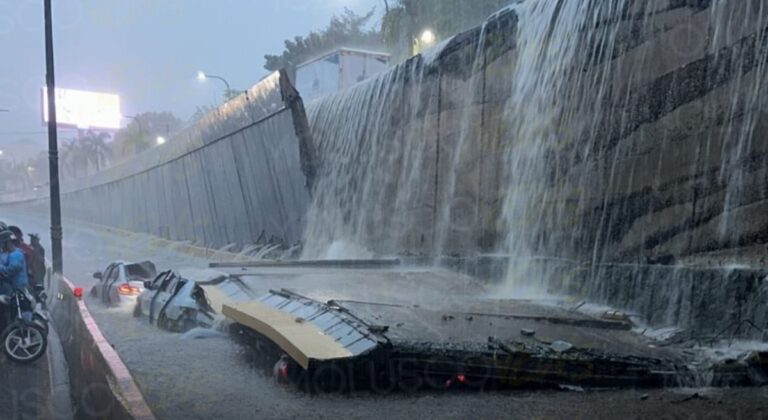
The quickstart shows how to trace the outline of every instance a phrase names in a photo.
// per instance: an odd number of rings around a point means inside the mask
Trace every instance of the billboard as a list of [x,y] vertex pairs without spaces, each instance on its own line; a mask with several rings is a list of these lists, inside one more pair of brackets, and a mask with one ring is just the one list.
[[[92,129],[115,130],[120,129],[122,116],[120,108],[120,100],[119,95],[71,89],[55,88],[57,123],[58,127],[68,127],[82,129]],[[42,113],[44,122],[48,123],[48,105],[47,88],[42,88]]]

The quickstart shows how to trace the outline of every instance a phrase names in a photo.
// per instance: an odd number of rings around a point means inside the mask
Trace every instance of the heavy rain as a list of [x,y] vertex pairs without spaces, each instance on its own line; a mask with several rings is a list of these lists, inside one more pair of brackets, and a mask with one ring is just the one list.
[[768,0],[163,0],[0,0],[0,299],[0,419],[497,418],[764,418],[768,411]]

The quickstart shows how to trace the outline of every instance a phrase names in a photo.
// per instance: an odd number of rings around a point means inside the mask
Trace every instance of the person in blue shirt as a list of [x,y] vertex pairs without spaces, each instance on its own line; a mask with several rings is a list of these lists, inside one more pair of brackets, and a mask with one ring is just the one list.
[[28,282],[27,269],[24,254],[14,245],[14,237],[11,231],[4,230],[0,232],[0,294],[8,294],[9,291],[23,289],[28,287]]

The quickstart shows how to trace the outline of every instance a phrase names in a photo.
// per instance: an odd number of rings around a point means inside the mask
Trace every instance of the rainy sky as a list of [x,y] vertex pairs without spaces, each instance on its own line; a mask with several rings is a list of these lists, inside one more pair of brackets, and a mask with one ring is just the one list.
[[[244,90],[265,75],[263,55],[281,53],[284,40],[326,26],[331,16],[347,7],[361,14],[375,7],[379,17],[384,4],[378,0],[53,0],[57,86],[120,94],[123,116],[149,111],[170,111],[186,121],[199,106],[216,104],[221,101],[223,84],[212,79],[202,83],[195,78],[198,70],[225,77],[235,89]],[[40,90],[45,81],[42,0],[0,0],[0,109],[11,109],[10,113],[0,113],[0,148],[15,151],[18,158],[23,158],[45,147],[47,141],[40,114]],[[74,135],[65,131],[60,135],[65,139]]]

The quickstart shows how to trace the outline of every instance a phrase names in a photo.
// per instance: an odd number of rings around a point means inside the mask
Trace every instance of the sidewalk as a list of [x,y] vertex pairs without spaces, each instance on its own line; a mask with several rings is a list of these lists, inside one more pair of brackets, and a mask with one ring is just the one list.
[[51,412],[51,392],[48,359],[48,355],[29,365],[19,365],[12,362],[3,355],[0,355],[0,408],[0,419],[42,418],[54,418]]
[[49,349],[44,357],[28,365],[21,365],[12,362],[0,353],[0,419],[46,419],[67,420],[72,418],[72,414],[66,363],[63,356],[58,338],[52,329],[49,338]]

